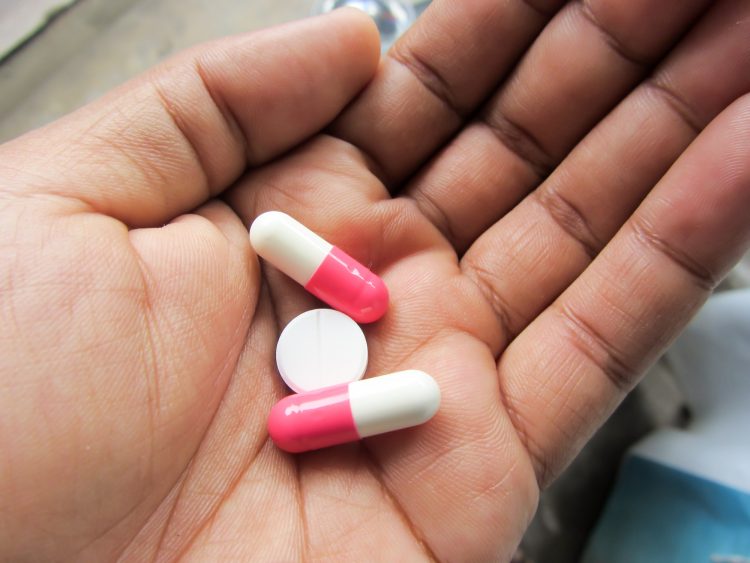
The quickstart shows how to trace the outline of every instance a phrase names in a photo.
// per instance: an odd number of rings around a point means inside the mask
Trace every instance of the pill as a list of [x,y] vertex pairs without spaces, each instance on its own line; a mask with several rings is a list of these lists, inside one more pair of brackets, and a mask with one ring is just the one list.
[[382,280],[357,261],[310,230],[288,215],[277,211],[271,211],[262,214],[255,219],[250,228],[250,241],[256,253],[303,286],[311,293],[335,309],[344,312],[358,322],[367,323],[376,321],[385,313],[388,303],[388,291]]
[[433,417],[440,404],[440,390],[434,379],[423,371],[407,370],[286,397],[280,401],[272,408],[268,422],[268,431],[273,441],[280,449],[293,453],[318,449],[421,424]]
[[363,331],[357,323],[347,315],[332,309],[315,309],[301,314],[288,323],[282,332],[277,343],[276,354],[277,367],[282,378],[289,387],[298,394],[361,379],[365,372],[368,358],[367,344]]

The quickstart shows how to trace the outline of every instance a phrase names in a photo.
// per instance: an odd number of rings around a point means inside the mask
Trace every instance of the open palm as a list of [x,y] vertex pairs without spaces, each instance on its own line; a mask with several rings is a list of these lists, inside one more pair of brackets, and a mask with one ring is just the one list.
[[[750,5],[735,1],[592,2],[446,0],[434,4],[379,66],[376,33],[368,19],[352,10],[194,49],[79,112],[0,148],[3,277],[0,281],[0,444],[5,455],[0,463],[0,546],[9,560],[204,559],[299,560],[508,560],[533,514],[540,488],[554,478],[685,323],[747,244],[750,233],[750,114]],[[256,258],[249,247],[246,225],[262,211],[283,209],[384,277],[392,300],[385,318],[367,328],[371,376],[414,367],[436,377],[444,399],[436,418],[420,427],[295,457],[276,450],[264,429],[269,408],[286,392],[275,372],[274,350],[280,327],[316,302],[297,285]]]

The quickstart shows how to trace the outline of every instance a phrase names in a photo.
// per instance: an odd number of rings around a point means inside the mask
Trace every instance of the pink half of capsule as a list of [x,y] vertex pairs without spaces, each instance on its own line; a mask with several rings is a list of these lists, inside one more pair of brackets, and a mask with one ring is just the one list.
[[301,394],[291,395],[281,400],[272,408],[268,422],[268,431],[275,444],[281,449],[291,453],[296,453],[323,448],[422,424],[434,416],[440,404],[440,390],[434,379],[426,373],[416,370],[407,370],[377,377],[335,386]]
[[270,211],[257,216],[250,229],[250,241],[256,253],[306,288],[311,293],[332,307],[348,315],[358,322],[367,323],[376,321],[386,312],[389,298],[387,288],[381,279],[360,263],[340,249],[332,245],[290,216],[278,211]]

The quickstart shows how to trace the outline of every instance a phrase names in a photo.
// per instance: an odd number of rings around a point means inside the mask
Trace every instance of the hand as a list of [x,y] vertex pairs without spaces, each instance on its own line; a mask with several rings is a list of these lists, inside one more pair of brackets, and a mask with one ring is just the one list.
[[[0,148],[2,260],[0,344],[1,380],[0,544],[5,558],[39,560],[173,559],[179,556],[215,560],[379,559],[508,560],[534,512],[540,488],[554,478],[690,317],[749,242],[750,224],[750,96],[749,8],[745,3],[692,0],[571,3],[535,0],[452,2],[436,1],[378,68],[376,31],[365,17],[349,11],[193,49],[90,106]],[[279,452],[267,438],[265,416],[284,392],[272,357],[279,328],[314,301],[297,285],[257,260],[249,248],[246,224],[269,208],[286,211],[382,275],[391,290],[391,307],[382,321],[367,327],[372,375],[412,368],[429,371],[441,385],[443,401],[439,414],[424,426],[295,457]]]

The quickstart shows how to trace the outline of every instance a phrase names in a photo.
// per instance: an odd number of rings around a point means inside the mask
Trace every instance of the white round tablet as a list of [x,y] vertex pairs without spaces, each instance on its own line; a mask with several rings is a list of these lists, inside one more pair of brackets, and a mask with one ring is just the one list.
[[294,392],[301,393],[361,379],[365,372],[368,356],[367,345],[363,331],[355,321],[343,313],[332,309],[315,309],[304,313],[293,319],[283,330],[278,341],[276,351],[276,360],[281,377]]

